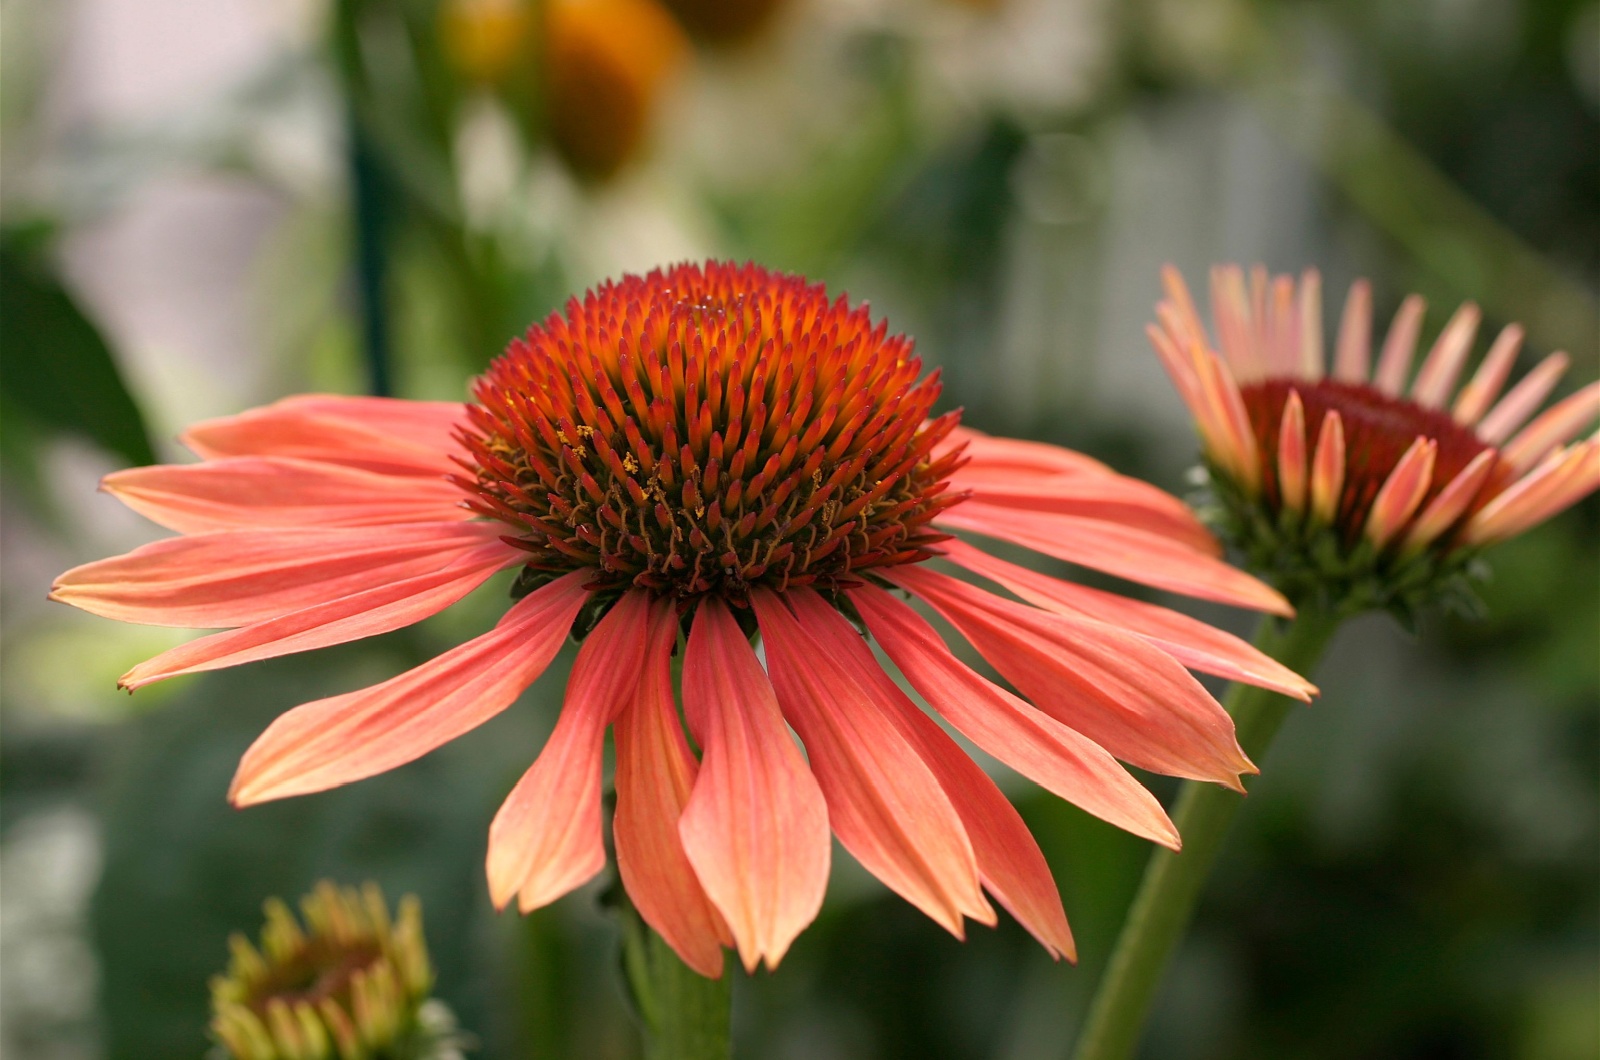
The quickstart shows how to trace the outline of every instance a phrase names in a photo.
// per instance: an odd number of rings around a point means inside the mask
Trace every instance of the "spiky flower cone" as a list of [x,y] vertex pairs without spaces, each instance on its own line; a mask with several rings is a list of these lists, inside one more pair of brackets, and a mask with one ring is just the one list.
[[229,940],[232,954],[227,974],[212,979],[212,1035],[223,1055],[236,1060],[451,1060],[460,1056],[453,1017],[441,1003],[427,999],[434,980],[422,928],[421,905],[413,895],[402,899],[394,921],[377,886],[369,883],[359,891],[323,881],[301,902],[302,921],[278,898],[265,904],[266,921],[258,947],[238,933]]

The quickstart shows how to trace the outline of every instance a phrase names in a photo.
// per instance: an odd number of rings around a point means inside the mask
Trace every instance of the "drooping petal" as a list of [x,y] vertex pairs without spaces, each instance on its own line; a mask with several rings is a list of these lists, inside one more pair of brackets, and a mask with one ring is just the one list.
[[1385,339],[1373,385],[1382,392],[1392,397],[1398,397],[1403,391],[1417,343],[1426,306],[1425,300],[1414,294],[1406,297],[1397,313]]
[[1412,388],[1412,399],[1426,408],[1441,408],[1451,393],[1468,356],[1481,318],[1481,313],[1475,304],[1468,302],[1460,306],[1440,334],[1418,373]]
[[1569,364],[1569,357],[1564,352],[1555,352],[1546,357],[1514,386],[1485,416],[1477,429],[1478,437],[1492,445],[1502,444],[1541,406],[1564,374]]
[[844,663],[861,687],[871,691],[887,716],[932,771],[960,817],[972,845],[982,883],[1055,958],[1077,959],[1075,947],[1054,881],[1039,847],[1018,813],[979,766],[887,677],[862,639],[846,620],[813,592],[804,590],[789,595],[797,617],[827,653]]
[[1494,470],[1498,456],[1494,449],[1486,449],[1477,456],[1450,481],[1421,512],[1407,532],[1401,549],[1408,553],[1415,553],[1441,536],[1457,522],[1473,503]]
[[1338,511],[1344,486],[1345,470],[1345,446],[1341,414],[1336,410],[1330,410],[1325,416],[1320,427],[1312,464],[1310,483],[1311,511],[1314,518],[1324,524],[1332,524]]
[[1592,437],[1565,450],[1550,454],[1540,466],[1502,492],[1471,517],[1463,534],[1464,542],[1474,545],[1485,545],[1512,537],[1559,513],[1600,487],[1600,437]]
[[849,593],[876,640],[922,697],[957,729],[979,747],[1045,789],[1092,814],[1134,834],[1177,849],[1180,837],[1157,800],[1099,745],[983,678],[955,657],[931,627],[909,607],[875,586],[862,586]]
[[614,721],[616,805],[613,824],[618,870],[629,895],[640,915],[690,967],[707,978],[720,978],[724,963],[722,945],[733,941],[691,866],[679,835],[680,818],[695,786],[698,766],[686,742],[675,703],[670,662],[679,627],[675,608],[669,597],[651,604],[647,647],[635,694]]
[[1506,444],[1502,455],[1509,465],[1519,471],[1531,468],[1551,452],[1567,443],[1600,418],[1600,381],[1585,386],[1543,412]]
[[1293,614],[1292,606],[1276,590],[1214,557],[1186,547],[1170,539],[1106,521],[1070,516],[1022,512],[967,502],[941,513],[935,524],[1003,539],[1063,560],[1148,585],[1191,596],[1282,615]]
[[[544,748],[499,809],[491,825],[486,869],[492,902],[503,909],[515,895],[523,913],[547,904],[588,881],[606,865],[602,826],[601,781],[605,729],[633,699],[643,667],[650,626],[650,597],[640,590],[624,594],[584,640],[570,675],[560,716]],[[580,585],[587,573],[569,575]]]
[[766,646],[769,673],[782,710],[805,744],[814,774],[827,801],[831,826],[843,845],[870,872],[957,937],[964,937],[963,917],[993,924],[994,913],[982,896],[974,853],[960,818],[930,769],[896,728],[870,690],[861,687],[839,660],[829,656],[776,594],[759,589],[751,597]]
[[752,972],[763,959],[774,969],[796,937],[815,917],[824,898],[831,856],[828,809],[820,788],[789,734],[770,682],[741,628],[721,602],[710,596],[700,602],[687,645],[682,677],[685,714],[703,754],[700,771],[678,827],[686,853],[706,891],[730,928],[746,970]]
[[1188,506],[1177,498],[1147,483],[1116,474],[1038,475],[968,474],[965,468],[950,477],[951,488],[971,491],[970,502],[1017,510],[1080,516],[1112,521],[1174,539],[1207,554],[1221,555],[1221,546]]
[[1394,467],[1375,497],[1365,527],[1366,536],[1376,548],[1382,549],[1405,527],[1429,491],[1438,446],[1435,440],[1419,435]]
[[545,669],[558,650],[587,594],[581,587],[585,576],[577,572],[546,585],[515,604],[492,630],[380,685],[302,705],[279,717],[250,747],[241,762],[228,796],[238,806],[328,789],[383,772],[411,761],[466,732],[504,710]]
[[86,564],[63,573],[52,587],[50,598],[108,618],[137,623],[192,628],[223,628],[253,624],[363,591],[380,584],[438,571],[504,534],[499,524],[450,522],[361,529],[287,529],[226,531],[160,540],[126,554]]
[[1137,638],[1098,623],[1082,621],[1007,601],[954,578],[911,565],[886,571],[886,577],[922,598],[939,612],[1040,709],[1099,744],[1117,758],[1146,769],[1186,778],[1213,781],[1241,791],[1238,774],[1256,771],[1235,740],[1232,719],[1175,659]]
[[967,461],[963,468],[966,473],[974,475],[985,472],[1054,474],[1071,475],[1089,473],[1112,473],[1108,466],[1076,451],[1041,442],[994,436],[966,427],[958,426],[952,429],[936,451],[941,455],[953,449],[963,448]]
[[1281,502],[1286,509],[1297,512],[1304,511],[1307,489],[1307,452],[1303,403],[1297,391],[1291,390],[1286,401],[1280,425],[1277,461],[1278,484]]
[[470,593],[496,572],[521,561],[525,553],[501,541],[492,539],[440,570],[394,581],[379,581],[371,588],[260,622],[190,641],[136,666],[119,680],[119,686],[131,690],[176,675],[215,669],[353,641],[408,626],[441,611]]
[[1456,422],[1469,426],[1478,422],[1501,391],[1519,352],[1525,333],[1520,325],[1510,324],[1503,329],[1469,382],[1460,392],[1452,409],[1452,415]]
[[1368,281],[1361,279],[1352,283],[1343,310],[1337,343],[1334,377],[1340,382],[1367,383],[1370,366],[1371,321],[1371,287]]
[[443,478],[399,477],[343,466],[289,458],[243,457],[186,465],[161,465],[129,469],[108,475],[100,485],[129,507],[164,527],[186,534],[234,529],[281,527],[329,528],[471,519],[473,515],[462,507],[463,492]]
[[1105,622],[1142,638],[1191,669],[1271,689],[1306,702],[1317,690],[1314,685],[1243,640],[1199,620],[1167,608],[1055,578],[1000,559],[957,539],[939,545],[949,561],[994,581],[1033,604],[1054,612]]
[[205,459],[250,456],[298,457],[394,475],[437,477],[459,470],[450,457],[461,452],[451,433],[465,417],[465,406],[460,403],[403,401],[395,399],[310,395],[288,399],[243,413],[196,424],[181,436],[182,443]]

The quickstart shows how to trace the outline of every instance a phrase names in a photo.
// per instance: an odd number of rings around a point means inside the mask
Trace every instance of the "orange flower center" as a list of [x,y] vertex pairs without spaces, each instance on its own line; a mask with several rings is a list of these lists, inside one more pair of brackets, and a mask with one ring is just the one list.
[[960,456],[932,452],[957,422],[957,414],[926,420],[940,390],[936,374],[924,377],[909,340],[873,326],[865,307],[854,308],[796,277],[712,263],[608,283],[517,339],[477,382],[464,440],[472,459],[459,483],[470,492],[473,510],[512,525],[536,573],[593,569],[595,591],[634,586],[687,598],[713,592],[742,605],[751,588],[811,585],[830,591],[853,584],[864,569],[924,560],[942,536],[927,526],[937,513],[960,499],[944,483]]
[[[1431,484],[1422,504],[1426,505],[1479,454],[1490,447],[1469,428],[1456,422],[1447,412],[1388,395],[1369,385],[1337,381],[1275,378],[1241,388],[1241,394],[1261,453],[1277,454],[1283,411],[1291,389],[1298,392],[1304,405],[1307,455],[1314,453],[1319,432],[1327,412],[1337,411],[1341,417],[1346,445],[1345,479],[1336,524],[1359,534],[1378,491],[1419,434],[1433,439],[1438,444]],[[1503,465],[1490,475],[1473,506],[1475,510],[1508,484],[1509,474]],[[1276,459],[1264,460],[1264,492],[1271,505],[1279,504],[1278,469]]]

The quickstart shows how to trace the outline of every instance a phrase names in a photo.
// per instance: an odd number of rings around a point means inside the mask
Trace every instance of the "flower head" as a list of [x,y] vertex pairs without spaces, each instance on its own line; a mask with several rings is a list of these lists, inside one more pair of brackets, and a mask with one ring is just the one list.
[[423,1060],[444,1060],[461,1055],[454,1045],[454,1018],[444,1006],[427,998],[434,980],[422,928],[420,903],[410,896],[400,902],[398,921],[392,921],[381,893],[371,883],[359,891],[323,882],[302,901],[303,925],[280,899],[268,899],[259,948],[242,935],[233,935],[228,973],[211,981],[212,1036],[232,1060],[347,1060],[354,1057],[389,1056]]
[[1600,417],[1600,384],[1589,384],[1535,417],[1567,366],[1565,354],[1551,354],[1501,398],[1524,335],[1515,323],[1500,333],[1465,387],[1456,386],[1470,356],[1481,313],[1470,302],[1456,310],[1413,377],[1411,370],[1426,306],[1417,295],[1403,301],[1372,368],[1371,291],[1365,280],[1354,283],[1345,304],[1331,366],[1324,357],[1319,275],[1269,277],[1265,269],[1218,268],[1212,275],[1213,313],[1221,354],[1213,347],[1182,278],[1170,267],[1164,273],[1166,294],[1148,334],[1200,428],[1223,533],[1295,600],[1315,597],[1351,612],[1385,606],[1404,616],[1436,598],[1470,602],[1467,580],[1476,553],[1556,514],[1600,487],[1600,437],[1573,440]]
[[[332,788],[407,763],[502,711],[545,669],[571,632],[582,638],[555,731],[492,822],[487,870],[493,901],[531,910],[572,891],[604,868],[602,753],[608,727],[616,745],[614,840],[620,878],[641,915],[694,969],[716,976],[731,944],[749,967],[775,964],[820,907],[830,864],[830,834],[886,884],[958,936],[968,918],[992,924],[995,898],[1057,955],[1072,955],[1072,940],[1049,870],[1021,819],[984,772],[889,677],[861,633],[868,632],[927,703],[974,743],[1055,793],[1132,832],[1175,847],[1178,838],[1158,802],[1116,762],[1233,786],[1251,770],[1228,716],[1187,670],[1240,679],[1306,699],[1312,686],[1239,640],[1176,612],[1030,571],[950,536],[969,531],[1174,592],[1285,613],[1282,596],[1217,559],[1220,548],[1181,502],[1066,449],[984,436],[930,413],[940,393],[904,339],[823,288],[756,267],[707,263],[607,283],[533,328],[479,379],[469,404],[307,396],[194,427],[184,437],[202,463],[116,472],[104,487],[181,536],[63,574],[53,596],[103,616],[174,625],[229,627],[145,662],[123,677],[125,686],[383,633],[440,611],[503,569],[517,568],[516,599],[493,630],[383,684],[297,707],[274,722],[244,756],[230,794],[241,805]],[[1023,695],[1013,694],[966,666],[900,593],[916,595],[970,641]],[[1006,589],[1005,597],[929,567],[936,558]]]

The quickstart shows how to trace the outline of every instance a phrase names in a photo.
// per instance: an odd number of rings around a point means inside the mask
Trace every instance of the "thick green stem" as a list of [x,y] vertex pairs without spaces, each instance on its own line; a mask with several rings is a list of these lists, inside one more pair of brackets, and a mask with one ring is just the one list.
[[623,929],[623,965],[644,1029],[646,1060],[727,1060],[731,1054],[731,1024],[732,978],[726,967],[720,979],[706,979],[684,964],[662,938],[641,921],[629,904],[618,910]]
[[[1184,782],[1173,817],[1184,844],[1180,853],[1159,849],[1149,862],[1110,961],[1098,987],[1076,1049],[1075,1060],[1125,1060],[1135,1049],[1151,1002],[1173,950],[1182,937],[1232,821],[1243,802],[1241,796],[1216,784]],[[1315,666],[1339,625],[1339,617],[1307,608],[1293,622],[1265,619],[1255,639],[1258,648],[1298,672],[1307,675]],[[1233,716],[1240,745],[1258,766],[1295,701],[1253,686],[1233,684],[1223,703]]]

